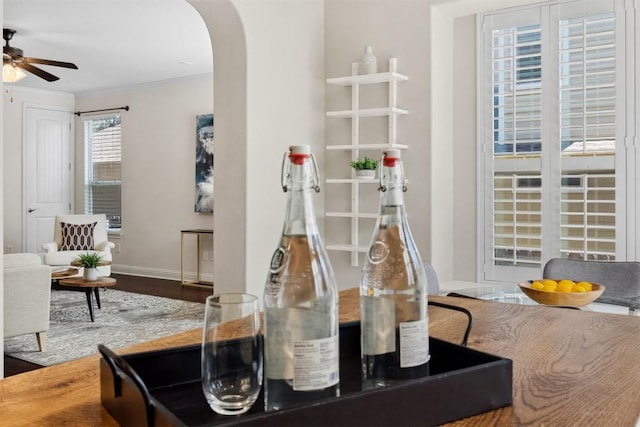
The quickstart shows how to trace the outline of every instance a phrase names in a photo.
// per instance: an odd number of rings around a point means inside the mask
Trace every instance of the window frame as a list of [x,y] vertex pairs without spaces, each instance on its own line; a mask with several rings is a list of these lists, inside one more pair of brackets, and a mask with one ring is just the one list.
[[[484,33],[492,28],[507,28],[517,19],[517,27],[538,22],[545,31],[541,31],[541,43],[552,48],[543,54],[542,91],[542,105],[559,105],[559,76],[552,77],[545,69],[558,69],[558,24],[562,8],[568,6],[601,7],[603,3],[613,6],[615,21],[616,100],[624,100],[616,103],[616,140],[615,155],[610,159],[589,159],[584,163],[591,167],[607,165],[615,167],[616,181],[616,260],[630,260],[635,256],[640,234],[635,201],[632,197],[639,194],[638,176],[626,171],[633,171],[640,159],[636,143],[629,149],[629,133],[636,135],[640,120],[636,120],[625,92],[637,94],[635,90],[634,69],[638,66],[626,58],[633,54],[625,44],[633,30],[638,24],[626,10],[624,0],[613,0],[609,2],[565,0],[560,0],[539,4],[511,8],[479,14],[476,18],[477,111],[478,201],[477,209],[478,225],[477,277],[480,282],[509,282],[520,281],[524,277],[537,277],[548,258],[560,256],[560,211],[553,212],[554,206],[560,206],[560,173],[568,168],[561,164],[560,145],[548,142],[560,137],[560,126],[553,126],[553,108],[542,108],[541,117],[543,140],[541,156],[519,161],[527,165],[524,170],[538,170],[549,182],[543,183],[542,232],[542,254],[539,267],[515,267],[497,268],[493,261],[494,255],[495,212],[493,179],[495,170],[512,169],[506,166],[508,160],[494,169],[493,106],[491,57],[485,58],[492,53],[491,37],[485,37]],[[550,43],[551,31],[555,31],[556,43]],[[635,123],[631,132],[628,124],[631,120]],[[636,33],[636,59],[639,38]],[[628,235],[626,230],[635,231],[634,235]],[[494,19],[493,26],[486,19]],[[567,159],[575,163],[577,159]],[[545,64],[550,58],[554,60]]]
[[[88,199],[89,187],[93,188],[103,186],[117,186],[120,190],[120,204],[119,209],[120,216],[119,227],[111,227],[111,223],[109,219],[109,215],[107,215],[107,229],[108,235],[117,236],[122,235],[122,167],[123,129],[123,116],[117,111],[112,113],[107,113],[87,115],[82,118],[83,145],[84,155],[83,186],[83,211],[87,214],[92,214],[92,209],[88,209],[91,202]],[[119,164],[120,166],[120,180],[108,181],[97,181],[91,180],[93,173],[92,149],[89,146],[90,141],[87,132],[88,123],[91,122],[115,118],[119,118],[120,122],[119,154],[120,158]],[[99,185],[92,185],[93,181]]]

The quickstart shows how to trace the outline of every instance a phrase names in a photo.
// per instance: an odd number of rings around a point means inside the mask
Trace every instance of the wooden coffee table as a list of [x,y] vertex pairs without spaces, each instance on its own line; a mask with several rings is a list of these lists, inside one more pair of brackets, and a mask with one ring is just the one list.
[[79,272],[78,268],[62,266],[56,266],[51,268],[51,276],[52,280],[57,281],[61,279],[76,276]]
[[116,285],[116,279],[109,277],[100,277],[94,281],[88,281],[79,276],[77,277],[72,277],[59,279],[59,284],[64,287],[68,288],[72,288],[75,290],[84,290],[88,304],[91,321],[95,322],[93,297],[95,296],[96,303],[99,309],[101,308],[99,293],[99,287],[108,287]]

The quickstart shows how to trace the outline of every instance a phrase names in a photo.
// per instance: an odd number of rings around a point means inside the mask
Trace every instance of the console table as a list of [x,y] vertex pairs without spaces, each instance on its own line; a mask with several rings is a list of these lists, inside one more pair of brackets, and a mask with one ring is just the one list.
[[[201,235],[210,235],[213,237],[213,229],[185,229],[181,231],[181,270],[180,277],[182,286],[213,287],[213,282],[202,281],[200,278],[201,248]],[[184,241],[186,235],[196,235],[196,277],[194,281],[185,280],[184,275]]]

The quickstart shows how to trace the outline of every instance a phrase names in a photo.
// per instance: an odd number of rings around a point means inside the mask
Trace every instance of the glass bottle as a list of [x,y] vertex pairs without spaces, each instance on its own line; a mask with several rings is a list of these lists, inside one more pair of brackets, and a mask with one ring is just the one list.
[[429,371],[429,357],[427,297],[427,282],[423,264],[409,229],[404,206],[403,195],[406,188],[399,150],[383,150],[380,175],[380,203],[379,214],[362,272],[360,290],[361,318],[361,339],[363,387],[367,389],[388,385],[396,381],[427,376]]
[[338,291],[332,268],[318,232],[312,201],[312,190],[319,192],[316,164],[308,146],[290,146],[283,160],[282,182],[283,190],[289,193],[281,242],[272,257],[264,293],[265,332],[265,410],[278,410],[302,403],[339,395]]

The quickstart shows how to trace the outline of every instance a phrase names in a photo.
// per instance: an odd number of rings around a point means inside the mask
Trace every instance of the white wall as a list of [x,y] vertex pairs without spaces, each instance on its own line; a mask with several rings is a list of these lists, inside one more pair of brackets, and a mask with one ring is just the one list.
[[457,53],[453,56],[452,73],[454,83],[452,93],[453,110],[452,123],[453,156],[455,163],[453,178],[453,233],[452,240],[454,245],[453,260],[454,280],[476,281],[477,226],[476,217],[477,192],[476,129],[476,77],[473,71],[476,67],[475,32],[475,14],[453,20],[454,30],[453,51]]
[[[398,71],[408,76],[409,80],[398,85],[398,106],[409,111],[409,115],[398,117],[398,142],[409,145],[409,149],[403,153],[404,171],[409,182],[405,200],[411,231],[423,259],[432,259],[431,239],[433,215],[429,214],[429,203],[432,191],[431,164],[434,160],[431,154],[431,91],[430,87],[429,22],[430,9],[428,1],[393,0],[360,1],[342,0],[325,0],[325,77],[337,77],[351,74],[351,63],[357,61],[363,52],[364,46],[371,45],[377,58],[380,72],[388,70],[388,58],[397,57]],[[341,289],[358,286],[363,253],[358,267],[350,267],[350,253],[331,251],[329,253]],[[350,125],[346,119],[344,124],[332,118],[326,120],[327,144],[350,144]],[[349,88],[326,87],[326,101],[328,109],[347,109],[351,107]],[[361,124],[362,143],[380,143],[386,139],[386,128],[384,124],[373,123],[368,119]],[[338,176],[349,177],[350,151],[328,153],[332,163],[329,167],[333,177]],[[346,219],[326,218],[327,241],[345,241],[344,233],[349,234]],[[361,192],[369,192],[369,200],[362,202],[377,211],[378,195],[374,185],[361,187]],[[368,228],[366,245],[375,224],[373,220],[360,220],[364,229]],[[327,191],[327,202],[340,191],[333,185]],[[378,129],[375,134],[367,133],[367,128],[370,124]],[[350,200],[348,194],[344,198],[348,206]]]
[[[290,145],[308,144],[316,156],[320,170],[324,170],[324,87],[323,2],[319,0],[273,0],[266,2],[244,0],[235,2],[244,24],[247,46],[247,103],[247,142],[247,169],[248,173],[246,230],[247,236],[246,282],[245,287],[248,292],[262,296],[271,258],[280,241],[285,213],[286,196],[281,187],[281,172],[282,156]],[[322,197],[316,197],[316,212],[323,212]]]
[[[216,289],[241,289],[262,296],[270,259],[278,244],[282,228],[286,198],[279,185],[282,156],[290,144],[310,144],[317,157],[322,171],[324,155],[324,86],[323,1],[274,0],[266,2],[250,0],[220,1],[190,0],[203,17],[211,31],[216,75],[216,93],[215,114],[229,126],[216,141],[216,149],[232,153],[224,174],[216,172],[216,198],[222,205],[216,216],[215,227]],[[317,210],[322,213],[321,199]]]
[[[76,110],[83,111],[110,108],[128,105],[131,110],[122,112],[122,236],[109,238],[120,246],[120,253],[114,253],[112,270],[129,274],[180,279],[180,229],[213,228],[213,214],[194,213],[195,191],[195,177],[196,115],[213,113],[213,80],[210,75],[185,80],[164,82],[91,95],[76,97]],[[75,189],[76,212],[83,210],[83,161],[82,118],[76,118],[76,170]],[[195,268],[196,251],[195,236],[185,236],[185,265],[188,278],[192,279]],[[201,260],[202,279],[213,280],[213,261]],[[212,239],[202,237],[202,251],[212,252]],[[224,162],[224,157],[214,157],[214,164]]]
[[[34,105],[67,111],[99,109],[127,105],[132,109],[123,113],[123,216],[123,235],[110,239],[120,245],[121,252],[114,254],[113,271],[178,280],[180,276],[180,230],[192,228],[213,228],[213,215],[193,212],[195,192],[195,137],[196,115],[211,113],[213,109],[213,80],[211,76],[124,89],[75,98],[69,94],[29,89],[6,85],[3,101],[3,175],[5,179],[3,203],[4,252],[22,252],[23,189],[22,180],[23,173],[22,120],[24,105]],[[83,154],[82,119],[76,118],[75,153],[75,212],[83,212]],[[193,278],[195,270],[195,237],[187,237],[185,241],[186,268],[187,278]],[[201,260],[202,279],[213,280],[213,261]],[[203,251],[212,252],[212,239],[203,238]]]

